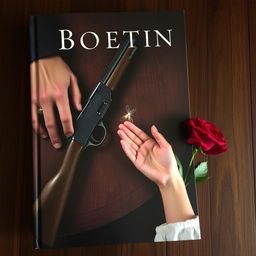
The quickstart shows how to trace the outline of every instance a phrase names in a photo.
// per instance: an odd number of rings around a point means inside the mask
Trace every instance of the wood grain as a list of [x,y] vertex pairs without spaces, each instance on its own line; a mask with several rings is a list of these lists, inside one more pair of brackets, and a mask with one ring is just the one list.
[[[255,108],[256,100],[256,60],[255,49],[256,5],[254,0],[191,1],[187,0],[179,1],[149,0],[137,1],[133,0],[87,1],[78,0],[52,1],[48,0],[28,1],[9,1],[3,0],[0,4],[0,18],[1,38],[0,42],[1,56],[0,68],[2,77],[0,100],[1,139],[0,148],[1,163],[0,172],[0,200],[1,210],[0,233],[0,254],[5,256],[14,255],[51,255],[55,256],[84,255],[194,255],[252,255],[256,254],[255,233],[255,189],[254,160],[256,156],[256,138],[255,134],[256,114]],[[230,148],[225,154],[210,158],[210,183],[198,186],[198,198],[203,240],[194,242],[132,244],[49,250],[33,250],[32,227],[32,182],[30,110],[29,87],[27,24],[29,14],[66,12],[101,11],[128,11],[159,10],[164,9],[185,9],[187,14],[187,33],[191,102],[191,109],[193,116],[201,116],[216,124],[223,130]]]
[[228,142],[229,150],[223,155],[211,159],[209,168],[212,170],[211,175],[210,189],[211,193],[211,215],[212,255],[252,255],[256,252],[255,243],[255,201],[253,177],[253,165],[252,142],[250,92],[249,73],[248,62],[249,58],[247,2],[243,1],[237,0],[235,1],[221,1],[217,2],[213,1],[208,1],[208,71],[209,103],[210,121],[217,123],[224,133]]
[[254,190],[255,192],[256,177],[255,173],[256,155],[256,133],[255,135],[256,127],[256,110],[255,106],[256,102],[256,71],[255,73],[256,65],[256,53],[255,49],[256,41],[256,30],[255,32],[256,24],[256,15],[255,17],[256,9],[256,1],[254,0],[248,0],[248,14],[249,20],[248,18],[249,24],[249,41],[250,49],[249,47],[250,75],[250,79],[251,99],[251,103],[252,125],[252,137],[253,145],[254,173]]

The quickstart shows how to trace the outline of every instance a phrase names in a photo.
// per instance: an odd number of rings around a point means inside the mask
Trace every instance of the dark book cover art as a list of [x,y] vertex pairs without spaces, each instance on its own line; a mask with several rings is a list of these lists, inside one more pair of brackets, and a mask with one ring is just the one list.
[[[33,120],[34,194],[35,236],[36,248],[65,247],[89,245],[140,242],[153,242],[156,235],[156,228],[168,220],[165,200],[161,189],[165,183],[164,178],[171,176],[174,172],[158,174],[169,169],[172,153],[170,144],[183,163],[187,164],[191,157],[191,146],[186,143],[186,134],[183,128],[184,121],[189,118],[189,103],[184,16],[182,11],[165,12],[123,13],[95,13],[40,15],[31,17],[30,22],[32,120]],[[196,201],[195,183],[191,183],[185,190],[189,199],[189,203],[194,215],[198,215]],[[173,213],[179,209],[178,205],[173,205]]]

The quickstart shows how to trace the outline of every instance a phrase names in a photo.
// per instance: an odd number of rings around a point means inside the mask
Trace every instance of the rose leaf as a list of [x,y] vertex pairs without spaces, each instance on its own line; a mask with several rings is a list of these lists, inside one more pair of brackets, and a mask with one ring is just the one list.
[[211,178],[207,176],[205,177],[200,177],[196,179],[196,182],[197,184],[205,182],[209,180]]
[[196,181],[198,184],[198,181],[203,179],[203,181],[207,181],[205,179],[207,178],[208,180],[208,175],[207,177],[208,171],[208,167],[207,162],[202,162],[198,164],[194,171]]

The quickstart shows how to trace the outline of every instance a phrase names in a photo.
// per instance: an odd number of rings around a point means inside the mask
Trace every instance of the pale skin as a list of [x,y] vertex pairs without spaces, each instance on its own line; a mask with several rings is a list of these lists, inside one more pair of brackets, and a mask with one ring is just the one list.
[[[70,104],[68,94],[70,90],[72,101],[77,111],[82,111],[81,100],[81,95],[76,77],[66,63],[58,56],[53,57],[45,58],[37,60],[31,63],[30,67],[31,71],[31,100],[32,122],[34,130],[41,135],[42,138],[46,138],[49,136],[52,144],[56,149],[61,148],[62,143],[58,133],[54,113],[54,105],[57,107],[61,121],[64,134],[68,137],[72,136],[74,132],[70,108]],[[45,122],[46,130],[41,126],[38,120],[38,114],[37,112],[40,107],[42,108]]]
[[138,170],[142,172],[146,177],[155,182],[159,189],[161,194],[165,213],[166,223],[172,223],[189,220],[196,217],[188,197],[184,182],[178,171],[176,160],[171,145],[166,140],[163,135],[159,132],[155,126],[151,126],[151,133],[153,138],[149,137],[145,132],[129,121],[127,121],[122,124],[120,124],[117,132],[120,138],[120,142],[125,154],[128,157]]

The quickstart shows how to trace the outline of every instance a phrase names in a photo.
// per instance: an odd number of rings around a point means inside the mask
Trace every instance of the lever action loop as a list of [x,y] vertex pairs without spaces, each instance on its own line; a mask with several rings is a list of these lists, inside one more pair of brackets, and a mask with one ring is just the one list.
[[91,135],[87,144],[85,148],[86,148],[90,146],[98,146],[102,144],[106,137],[107,132],[106,128],[103,123],[104,122],[100,121],[97,126],[98,127],[99,127],[103,128],[104,132],[103,138],[100,140],[94,138],[93,134]]

